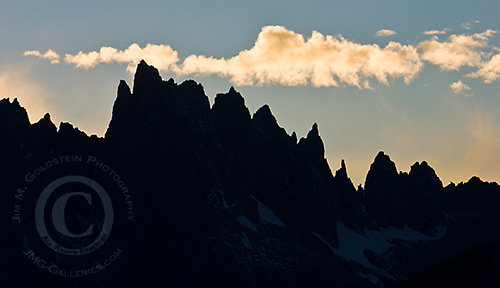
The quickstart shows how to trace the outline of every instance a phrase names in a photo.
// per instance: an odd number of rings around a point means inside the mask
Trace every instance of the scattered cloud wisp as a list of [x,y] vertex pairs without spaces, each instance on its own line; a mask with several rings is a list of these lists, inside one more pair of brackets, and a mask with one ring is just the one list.
[[450,30],[445,28],[446,29],[440,30],[432,30],[424,31],[423,34],[428,35],[441,35],[448,34],[446,33]]
[[472,89],[467,85],[465,84],[460,80],[458,81],[451,84],[450,85],[451,90],[456,94],[461,94],[465,96],[470,96],[472,95],[466,92]]
[[395,31],[387,29],[383,29],[378,31],[377,30],[376,35],[377,37],[381,37],[392,36],[398,34]]
[[417,47],[421,53],[422,59],[440,67],[440,69],[448,71],[457,70],[462,66],[477,67],[481,66],[482,63],[487,54],[479,50],[479,49],[487,46],[489,38],[497,32],[493,30],[487,30],[487,31],[470,35],[461,34],[459,35],[450,35],[446,41],[441,41],[437,36],[433,36],[430,40],[426,40],[419,43]]
[[42,54],[42,53],[36,50],[26,51],[22,54],[25,56],[35,56],[42,59],[45,59],[49,60],[51,64],[56,64],[60,63],[60,56],[55,52],[51,49],[48,50],[48,51]]
[[496,80],[500,79],[500,54],[496,54],[488,61],[477,71],[469,74],[466,76],[473,78],[479,78],[479,77],[483,78],[485,83],[489,84]]

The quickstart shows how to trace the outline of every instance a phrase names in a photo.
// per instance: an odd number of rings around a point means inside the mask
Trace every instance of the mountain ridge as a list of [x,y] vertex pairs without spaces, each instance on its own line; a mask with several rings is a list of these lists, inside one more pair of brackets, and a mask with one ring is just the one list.
[[[291,287],[324,286],[341,283],[345,287],[393,287],[433,266],[451,259],[460,253],[481,246],[498,244],[500,236],[493,228],[500,224],[499,212],[500,196],[498,184],[485,182],[474,176],[468,182],[444,187],[436,172],[425,161],[414,163],[408,173],[397,171],[395,164],[383,151],[378,153],[367,174],[364,186],[356,189],[348,175],[345,160],[334,174],[329,167],[317,123],[313,124],[307,135],[298,140],[295,133],[289,135],[277,122],[268,105],[264,105],[251,115],[241,94],[231,87],[228,92],[218,94],[212,107],[201,85],[191,80],[178,84],[172,79],[163,82],[157,69],[142,61],[137,68],[132,91],[125,81],[120,81],[110,123],[104,137],[91,136],[63,121],[57,130],[48,113],[35,124],[30,124],[26,111],[17,101],[0,100],[0,136],[5,139],[0,146],[0,175],[6,191],[16,191],[26,172],[59,155],[72,155],[102,159],[101,166],[92,166],[88,175],[97,175],[105,162],[117,169],[133,193],[133,209],[137,220],[130,229],[115,230],[120,235],[134,232],[135,237],[124,242],[124,247],[133,247],[119,269],[87,278],[77,279],[75,285],[116,286],[168,283],[179,287],[212,284],[237,287],[287,285]],[[7,275],[12,278],[21,277],[15,268],[40,272],[12,251],[2,251],[3,256],[13,263]],[[41,274],[32,280],[63,287],[71,281],[58,279],[49,274]],[[1,193],[4,204],[16,201],[11,196]],[[12,215],[12,205],[1,207],[5,215]],[[17,239],[8,239],[10,247],[20,246]],[[125,280],[118,279],[118,271],[127,271]],[[79,166],[72,173],[89,170]],[[136,263],[151,263],[146,269]],[[172,232],[165,238],[163,228]],[[11,224],[4,223],[8,232]],[[126,226],[119,221],[117,227]],[[123,239],[113,238],[116,243]]]

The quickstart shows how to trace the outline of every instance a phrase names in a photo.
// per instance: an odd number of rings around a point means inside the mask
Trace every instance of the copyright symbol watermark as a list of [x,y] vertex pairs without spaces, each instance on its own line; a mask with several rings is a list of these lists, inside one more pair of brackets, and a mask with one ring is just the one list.
[[[59,253],[67,255],[81,255],[90,253],[98,248],[105,242],[111,231],[113,220],[113,207],[110,199],[103,187],[93,180],[83,176],[72,175],[62,177],[50,183],[42,192],[37,201],[35,213],[35,219],[36,227],[41,238],[48,247]],[[104,215],[98,237],[90,244],[82,248],[72,247],[65,247],[62,243],[60,244],[52,238],[47,228],[45,221],[45,212],[48,200],[55,190],[67,183],[81,183],[86,185],[92,189],[97,194],[99,199],[104,207]],[[89,224],[88,228],[82,233],[75,233],[71,232],[66,223],[66,209],[68,201],[74,197],[82,197],[87,201],[89,205],[92,205],[92,194],[85,192],[68,192],[61,195],[57,198],[52,206],[50,220],[58,235],[71,239],[82,238],[91,236],[94,229],[94,224]],[[72,241],[66,241],[68,244]]]
[[38,268],[45,270],[52,274],[64,277],[78,277],[89,276],[105,269],[120,259],[124,252],[120,237],[113,237],[114,228],[132,224],[134,217],[134,205],[130,191],[118,172],[94,156],[77,156],[62,156],[48,160],[41,165],[26,173],[23,184],[15,191],[12,218],[13,224],[19,228],[22,253],[26,259]]

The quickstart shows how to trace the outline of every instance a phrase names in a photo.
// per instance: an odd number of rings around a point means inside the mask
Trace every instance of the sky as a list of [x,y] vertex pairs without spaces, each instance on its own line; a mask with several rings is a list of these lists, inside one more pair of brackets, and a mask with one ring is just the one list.
[[17,98],[27,110],[32,123],[37,122],[48,111],[55,123],[68,122],[89,134],[104,135],[109,122],[118,84],[122,78],[132,85],[134,68],[141,59],[157,67],[165,80],[172,78],[178,83],[191,78],[202,83],[211,102],[217,93],[226,93],[232,85],[243,95],[251,113],[267,103],[280,124],[290,134],[294,131],[303,138],[316,122],[325,145],[325,155],[333,172],[339,168],[341,159],[345,159],[349,175],[356,186],[364,183],[365,176],[376,154],[381,150],[390,155],[400,171],[408,171],[413,163],[425,160],[434,168],[444,184],[466,181],[473,175],[489,181],[500,181],[500,26],[498,1],[429,0],[277,1],[105,1],[0,1],[0,98]]

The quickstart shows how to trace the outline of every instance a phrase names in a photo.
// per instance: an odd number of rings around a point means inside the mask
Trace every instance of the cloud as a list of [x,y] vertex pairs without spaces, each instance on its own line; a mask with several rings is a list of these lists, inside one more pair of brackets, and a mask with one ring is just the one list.
[[477,78],[483,78],[485,83],[489,84],[496,80],[500,79],[500,54],[496,54],[488,61],[477,71],[469,74],[467,75],[468,77]]
[[451,84],[450,87],[455,94],[461,94],[465,96],[471,96],[471,94],[465,92],[471,90],[471,88],[465,84],[460,80]]
[[[126,63],[128,72],[134,73],[137,64],[142,58],[160,70],[175,73],[179,75],[198,75],[202,76],[215,75],[228,78],[236,85],[267,85],[278,84],[288,86],[310,85],[318,87],[346,85],[355,86],[361,89],[371,89],[371,82],[376,81],[388,85],[390,80],[401,79],[408,84],[423,70],[423,60],[436,65],[443,71],[455,71],[464,66],[478,68],[477,72],[469,73],[468,77],[483,78],[487,84],[500,78],[500,56],[492,56],[491,51],[495,48],[488,45],[489,40],[497,31],[491,30],[473,34],[454,34],[445,39],[441,39],[437,36],[446,33],[449,29],[424,31],[424,34],[434,36],[413,46],[391,41],[384,47],[374,44],[362,44],[347,39],[340,35],[324,35],[314,30],[309,38],[280,26],[265,26],[261,30],[253,46],[248,49],[240,51],[230,58],[218,58],[202,55],[190,55],[183,59],[179,59],[178,52],[168,45],[147,44],[143,49],[136,42],[123,50],[105,46],[96,51],[65,54],[64,62],[78,68],[90,69],[101,63]],[[59,54],[49,49],[44,55],[38,51],[26,51],[23,55],[31,55],[50,60],[54,64],[59,63]],[[377,35],[394,35],[395,31],[383,29],[377,32]]]
[[22,54],[25,56],[35,56],[42,59],[46,59],[50,61],[51,64],[57,64],[61,61],[59,60],[60,56],[58,54],[51,49],[48,50],[48,51],[42,54],[42,53],[36,50],[26,51]]
[[461,27],[466,30],[470,30],[474,24],[477,24],[481,22],[477,20],[474,21],[468,21],[460,24]]
[[370,88],[369,79],[374,78],[382,83],[388,84],[388,79],[403,78],[407,84],[420,72],[422,65],[415,47],[394,42],[389,42],[387,46],[383,48],[375,44],[365,45],[350,41],[340,36],[325,36],[315,30],[309,39],[305,40],[303,35],[298,34],[281,26],[267,26],[262,28],[253,47],[242,51],[237,55],[229,59],[192,55],[187,57],[180,67],[180,74],[198,74],[202,75],[215,74],[225,77],[229,77],[234,84],[241,85],[283,84],[281,85],[292,86],[312,84],[314,86],[337,86],[341,83],[362,88]]
[[421,54],[422,59],[439,66],[441,70],[458,70],[461,66],[477,67],[481,66],[487,54],[478,50],[487,46],[489,38],[497,32],[493,30],[487,30],[487,31],[470,35],[461,34],[459,35],[450,35],[446,41],[441,41],[437,36],[433,36],[430,40],[426,40],[418,44],[417,48]]
[[423,34],[428,35],[443,35],[445,34],[450,30],[445,28],[446,29],[440,30],[432,30],[424,31]]
[[377,37],[381,37],[392,36],[398,34],[395,31],[386,29],[383,29],[378,31],[377,30],[376,35]]
[[155,65],[158,69],[167,71],[171,69],[175,71],[178,58],[178,53],[172,49],[169,45],[162,45],[148,44],[142,49],[138,44],[134,43],[124,50],[119,50],[112,47],[101,47],[99,51],[94,51],[87,53],[80,51],[77,55],[66,54],[64,60],[66,63],[71,64],[78,68],[92,68],[101,63],[110,63],[115,62],[128,64],[127,71],[132,73],[135,71],[135,67],[141,59]]

